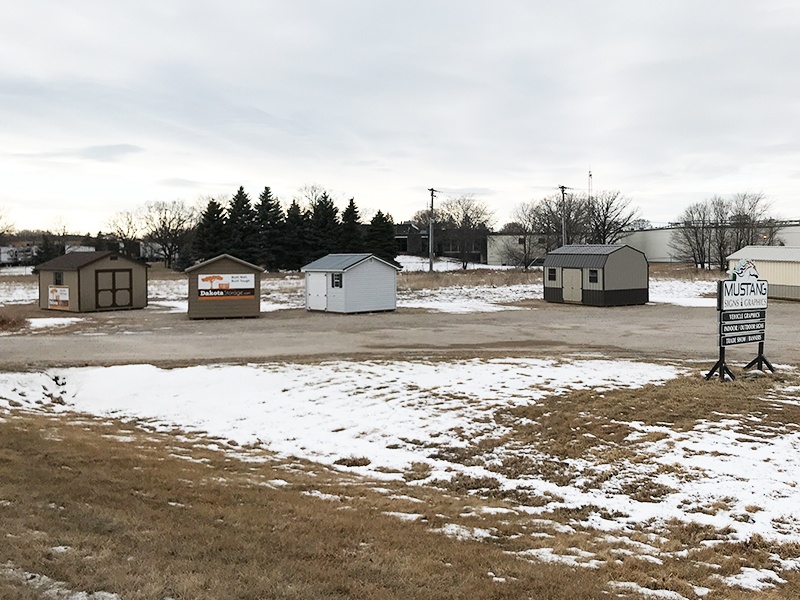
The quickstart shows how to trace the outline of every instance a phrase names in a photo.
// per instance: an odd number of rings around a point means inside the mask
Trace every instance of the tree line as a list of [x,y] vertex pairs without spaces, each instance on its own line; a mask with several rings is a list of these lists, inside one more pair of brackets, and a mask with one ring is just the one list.
[[716,196],[690,205],[682,212],[671,237],[670,246],[678,260],[690,261],[700,268],[716,267],[723,271],[728,268],[727,256],[747,245],[774,245],[779,243],[778,234],[781,228],[780,221],[771,215],[771,204],[763,193],[743,192],[728,197]]
[[[229,254],[272,271],[285,270],[298,270],[304,265],[330,253],[371,253],[387,261],[393,261],[396,256],[395,230],[392,216],[379,210],[368,223],[363,223],[359,209],[352,197],[340,215],[329,192],[318,186],[306,186],[285,210],[269,188],[265,187],[255,203],[241,186],[229,200],[208,198],[203,206],[193,206],[181,200],[149,202],[135,210],[116,212],[108,222],[110,232],[85,241],[99,249],[120,249],[126,254],[137,255],[140,240],[153,245],[164,260],[165,266],[179,270],[222,254]],[[64,253],[64,246],[55,235],[45,233],[34,262],[38,264]]]
[[612,244],[618,242],[625,231],[631,230],[634,226],[645,222],[638,217],[638,209],[630,208],[631,200],[616,190],[598,192],[592,195],[580,193],[560,193],[547,196],[539,200],[531,200],[517,205],[512,212],[512,220],[503,226],[499,232],[518,236],[519,244],[507,244],[505,258],[509,263],[522,265],[527,268],[533,260],[560,246],[570,244]]

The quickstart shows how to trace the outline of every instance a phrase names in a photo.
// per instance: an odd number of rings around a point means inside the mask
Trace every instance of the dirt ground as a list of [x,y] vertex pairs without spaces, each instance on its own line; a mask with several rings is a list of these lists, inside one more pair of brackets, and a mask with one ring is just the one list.
[[[452,314],[406,309],[385,313],[345,315],[289,310],[267,313],[256,319],[190,320],[183,314],[154,309],[73,315],[40,310],[34,305],[22,305],[4,308],[5,315],[18,318],[80,316],[80,323],[57,329],[27,331],[0,336],[0,369],[8,371],[70,366],[148,363],[166,367],[215,362],[311,361],[329,359],[349,359],[446,358],[500,355],[544,356],[577,353],[648,359],[687,359],[699,361],[701,368],[710,368],[718,358],[716,310],[712,308],[681,307],[667,304],[606,308],[554,304],[533,300],[519,305],[523,309],[488,313]],[[799,325],[800,303],[772,301],[768,310],[766,356],[775,364],[800,365]],[[731,365],[743,365],[756,355],[756,343],[728,348],[728,358]]]

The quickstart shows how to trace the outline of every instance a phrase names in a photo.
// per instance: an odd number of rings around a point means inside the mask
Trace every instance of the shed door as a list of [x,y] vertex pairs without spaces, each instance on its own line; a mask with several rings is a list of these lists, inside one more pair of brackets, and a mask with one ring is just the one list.
[[582,269],[575,269],[565,268],[562,273],[563,283],[563,298],[564,302],[582,303]]
[[96,278],[96,308],[100,309],[107,308],[113,308],[132,307],[132,269],[125,269],[123,270],[98,270],[95,272]]
[[327,278],[325,273],[308,273],[307,286],[307,310],[321,310],[323,311],[327,309]]

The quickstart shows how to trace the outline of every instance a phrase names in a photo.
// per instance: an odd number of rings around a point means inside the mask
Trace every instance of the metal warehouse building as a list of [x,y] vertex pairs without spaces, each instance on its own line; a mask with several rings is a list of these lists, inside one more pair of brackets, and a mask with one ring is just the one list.
[[260,313],[260,292],[262,268],[228,254],[224,254],[188,268],[184,271],[189,275],[188,316],[192,319],[258,317]]
[[39,308],[77,312],[88,312],[144,308],[147,304],[147,264],[109,251],[101,252],[76,252],[63,255],[36,266],[39,276]]
[[370,254],[330,254],[303,267],[306,286],[306,309],[342,313],[350,313],[388,311],[396,309],[396,276],[401,267],[395,265]]
[[729,270],[733,269],[741,259],[752,260],[760,277],[768,282],[768,297],[783,299],[800,299],[800,247],[782,246],[747,246],[727,257]]
[[554,250],[547,255],[544,261],[544,299],[549,302],[574,303],[596,306],[611,306],[645,304],[649,299],[649,276],[648,263],[644,253],[627,245],[568,245]]

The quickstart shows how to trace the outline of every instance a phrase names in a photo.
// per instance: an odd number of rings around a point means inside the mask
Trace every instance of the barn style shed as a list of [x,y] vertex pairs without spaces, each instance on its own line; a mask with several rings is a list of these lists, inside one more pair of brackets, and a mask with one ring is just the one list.
[[547,255],[544,261],[544,299],[549,302],[574,303],[596,306],[612,306],[646,304],[649,298],[649,276],[648,263],[644,253],[627,245],[617,244],[613,245],[568,245],[554,250]]
[[760,277],[768,282],[768,297],[779,299],[789,299],[796,300],[800,299],[800,247],[794,246],[747,246],[727,257],[730,271],[742,260],[752,260]]
[[77,312],[89,312],[145,308],[147,304],[147,264],[109,251],[68,253],[36,266],[39,277],[39,308]]
[[188,314],[190,319],[235,318],[259,317],[260,313],[260,292],[262,268],[258,266],[228,254],[224,254],[188,268],[184,270],[189,276]]
[[306,293],[306,309],[330,312],[349,313],[387,311],[396,310],[396,277],[400,267],[370,254],[330,254],[304,266],[301,271],[305,273]]

